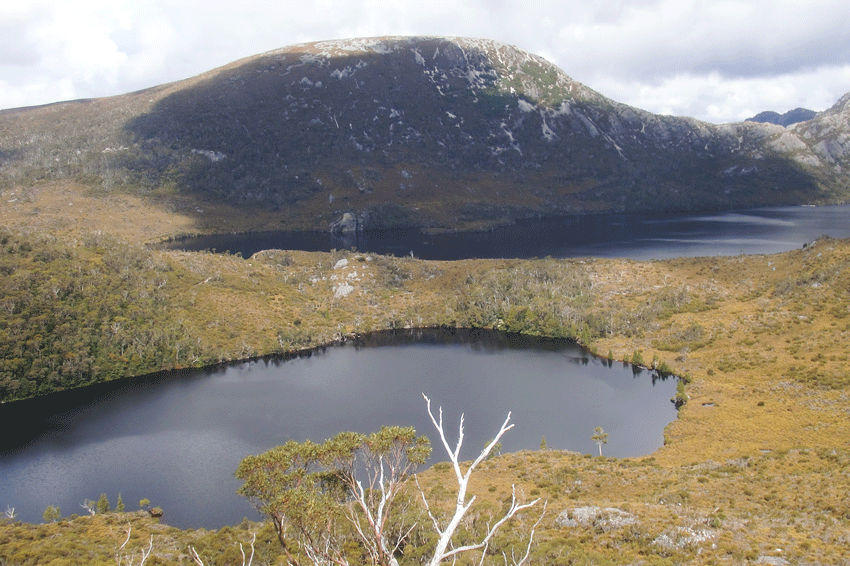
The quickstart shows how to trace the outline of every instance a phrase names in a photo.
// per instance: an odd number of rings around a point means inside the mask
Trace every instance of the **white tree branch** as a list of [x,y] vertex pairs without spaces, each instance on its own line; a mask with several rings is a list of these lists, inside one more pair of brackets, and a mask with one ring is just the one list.
[[253,559],[255,551],[254,546],[256,539],[256,533],[253,533],[253,537],[251,543],[251,554],[250,559],[246,562],[246,557],[242,543],[239,543],[240,551],[242,555],[243,561],[243,566],[251,566]]
[[190,554],[190,556],[193,560],[197,566],[204,566],[204,564],[202,560],[196,551],[194,547],[190,546],[189,548]]
[[123,555],[122,551],[129,541],[131,533],[132,527],[130,523],[128,523],[128,528],[127,537],[123,544],[122,543],[116,553],[116,558],[118,566],[120,566],[123,559]]
[[513,566],[521,566],[525,563],[529,556],[535,532],[537,528],[541,522],[546,512],[548,501],[544,501],[543,509],[540,516],[533,526],[529,535],[529,538],[525,554],[519,562],[515,562]]
[[[441,561],[467,551],[482,549],[489,545],[490,541],[502,525],[509,520],[519,512],[533,506],[540,500],[539,498],[529,503],[523,504],[518,504],[516,500],[515,491],[515,486],[512,486],[512,503],[507,513],[491,527],[485,537],[478,543],[455,548],[449,551],[444,552]],[[432,564],[438,564],[432,560]]]
[[140,550],[141,554],[141,560],[139,566],[143,566],[145,562],[151,553],[153,548],[153,535],[151,535],[149,541],[149,546],[147,552],[143,549]]
[[504,434],[514,426],[510,421],[511,413],[509,412],[497,435],[482,451],[464,473],[460,469],[459,456],[463,438],[463,415],[461,416],[458,435],[458,441],[454,450],[451,449],[445,435],[441,407],[438,412],[439,418],[434,416],[429,398],[423,393],[429,416],[439,434],[444,447],[451,461],[458,484],[458,490],[454,514],[443,531],[439,527],[438,522],[432,513],[421,487],[420,492],[435,529],[439,537],[433,556],[429,562],[429,566],[436,566],[447,558],[455,558],[461,553],[475,550],[486,549],[500,527],[519,512],[536,504],[539,498],[528,504],[517,504],[514,486],[512,490],[512,503],[507,513],[489,529],[484,538],[478,543],[450,549],[453,535],[475,500],[475,495],[466,502],[466,494],[470,477],[477,466],[485,460]]
[[441,533],[437,519],[431,511],[430,506],[420,485],[418,479],[418,474],[414,478],[418,489],[420,493],[427,512],[430,518],[435,529],[439,533]]

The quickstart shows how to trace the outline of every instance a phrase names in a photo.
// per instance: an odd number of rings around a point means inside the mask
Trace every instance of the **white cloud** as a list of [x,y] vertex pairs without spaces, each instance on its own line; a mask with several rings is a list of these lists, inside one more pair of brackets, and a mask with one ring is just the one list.
[[109,35],[115,27],[115,12],[92,3],[66,3],[34,2],[18,8],[4,8],[0,18],[3,28],[16,30],[12,37],[14,57],[0,59],[3,76],[8,78],[8,88],[3,88],[2,100],[3,106],[13,103],[36,104],[74,96],[90,87],[108,92],[118,86],[118,73],[127,56],[119,51]]
[[425,4],[400,0],[322,0],[295,2],[209,0],[202,4],[187,0],[26,0],[0,9],[0,108],[127,92],[192,76],[243,57],[300,42],[347,37],[382,35],[447,35],[485,37],[509,43],[544,56],[573,77],[609,97],[653,112],[687,115],[718,122],[737,120],[769,108],[781,112],[800,105],[822,111],[850,89],[848,78],[850,4],[843,0],[810,0],[806,3],[757,0],[546,0],[522,3],[505,0],[434,0]]
[[597,90],[614,100],[661,114],[695,117],[710,122],[719,123],[744,120],[764,110],[772,110],[781,113],[799,107],[822,111],[832,106],[844,92],[850,91],[850,64],[841,67],[817,69],[805,72],[768,77],[738,78],[725,78],[716,73],[705,75],[677,75],[654,82],[597,77]]

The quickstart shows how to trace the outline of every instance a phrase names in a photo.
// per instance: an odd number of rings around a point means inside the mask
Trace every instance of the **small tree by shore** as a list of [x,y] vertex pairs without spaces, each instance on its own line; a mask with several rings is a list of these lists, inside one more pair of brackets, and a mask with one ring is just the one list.
[[598,444],[599,452],[599,456],[602,456],[602,445],[607,444],[609,435],[604,431],[602,427],[596,427],[592,436],[591,439]]

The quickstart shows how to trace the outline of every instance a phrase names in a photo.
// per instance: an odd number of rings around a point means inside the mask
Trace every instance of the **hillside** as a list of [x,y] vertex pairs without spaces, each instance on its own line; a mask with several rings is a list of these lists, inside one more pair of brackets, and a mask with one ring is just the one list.
[[[297,46],[247,59],[192,79],[118,97],[0,111],[0,400],[11,400],[169,368],[210,364],[313,347],[376,329],[428,326],[501,328],[510,332],[574,337],[603,356],[660,367],[663,362],[686,382],[678,418],[666,430],[664,447],[646,458],[610,459],[549,450],[507,454],[484,463],[471,489],[480,505],[466,527],[472,533],[509,501],[512,482],[526,495],[550,501],[532,548],[530,564],[846,564],[850,526],[850,428],[847,338],[850,328],[850,241],[823,238],[792,252],[773,255],[693,258],[642,262],[613,259],[424,261],[339,250],[329,253],[269,250],[252,257],[154,250],[142,244],[182,233],[304,227],[324,229],[348,210],[367,225],[406,223],[442,230],[507,222],[519,216],[615,209],[715,207],[847,200],[849,94],[813,119],[787,127],[752,123],[715,126],[684,118],[656,116],[607,100],[536,57],[490,41],[386,38]],[[237,563],[257,531],[257,563],[280,563],[280,549],[270,524],[245,523],[217,531],[180,531],[138,512],[67,517],[80,509],[63,509],[59,522],[32,526],[0,519],[0,564],[124,564],[153,546],[148,564],[192,564],[187,548],[195,546],[207,564]],[[483,563],[506,563],[500,552],[521,551],[533,520],[512,521]],[[447,470],[437,465],[420,476],[427,493],[446,496]],[[7,403],[0,412],[4,426],[18,426]],[[416,546],[401,563],[416,563]]]
[[[272,250],[248,259],[215,254],[148,250],[102,233],[84,239],[6,235],[3,242],[4,299],[0,322],[4,348],[1,384],[4,395],[22,388],[58,387],[66,376],[73,384],[162,367],[202,364],[310,346],[371,329],[429,325],[494,326],[517,332],[575,335],[604,356],[662,364],[687,377],[686,402],[665,433],[665,446],[647,458],[599,459],[561,451],[535,451],[506,455],[486,463],[473,489],[482,506],[478,517],[503,504],[514,482],[529,496],[549,499],[549,509],[533,548],[533,564],[692,563],[738,564],[777,557],[795,564],[839,564],[847,555],[850,419],[847,409],[847,341],[850,298],[850,242],[824,239],[793,252],[774,255],[683,259],[643,262],[610,259],[425,261],[340,251],[330,254]],[[113,563],[129,523],[134,532],[129,549],[137,556],[154,534],[154,556],[163,564],[189,563],[187,545],[197,546],[207,562],[239,561],[237,541],[247,545],[252,532],[260,532],[261,555],[273,560],[281,552],[269,527],[247,524],[213,533],[166,528],[138,515],[110,514],[94,518],[68,518],[51,525],[0,525],[0,556],[6,564],[79,563]],[[436,467],[421,476],[428,493],[445,493],[446,468]],[[528,522],[517,522],[494,547],[509,551],[527,532]],[[7,376],[23,366],[34,378],[27,383]],[[342,280],[354,287],[348,295],[336,293]],[[56,367],[57,377],[49,376],[51,360],[68,360]],[[131,316],[119,303],[125,299],[133,306]],[[52,326],[61,330],[46,336],[42,329]],[[34,380],[40,370],[47,370],[45,381]]]
[[[359,220],[359,227],[413,225],[434,230],[480,228],[531,216],[630,210],[704,210],[766,205],[845,202],[850,194],[846,145],[849,110],[847,97],[811,121],[787,128],[751,122],[715,126],[688,118],[655,115],[613,101],[574,80],[540,57],[489,40],[396,37],[321,42],[293,46],[242,60],[191,79],[117,97],[0,111],[0,184],[7,189],[56,181],[93,194],[128,193],[194,215],[192,231],[299,228],[326,230],[347,211]],[[214,213],[222,207],[250,211],[251,225],[242,226]]]
[[[834,564],[847,559],[850,417],[847,411],[847,354],[850,242],[824,239],[796,251],[776,255],[696,258],[643,262],[611,259],[426,261],[341,251],[330,253],[267,251],[249,259],[226,255],[150,250],[136,243],[184,229],[192,217],[178,212],[167,214],[146,200],[117,193],[105,198],[75,194],[60,184],[43,184],[23,193],[6,191],[0,205],[5,231],[0,249],[0,344],[3,348],[0,388],[5,399],[168,367],[206,364],[329,343],[348,333],[408,326],[497,326],[518,332],[574,335],[604,356],[662,362],[690,380],[678,419],[666,430],[666,446],[647,458],[601,460],[557,451],[529,452],[497,458],[485,467],[475,490],[486,509],[501,505],[511,482],[518,482],[526,494],[547,497],[551,503],[532,554],[534,564],[713,563],[736,564],[778,558],[801,564]],[[237,541],[248,544],[251,531],[259,531],[263,557],[280,554],[269,527],[248,525],[216,532],[180,531],[131,515],[117,514],[100,519],[78,518],[47,525],[0,525],[0,557],[8,564],[113,563],[129,522],[134,534],[127,548],[137,557],[152,533],[158,563],[189,563],[187,545],[195,545],[208,563],[239,560]],[[557,520],[565,511],[566,519],[591,512],[589,522],[563,527]],[[527,523],[506,530],[506,542],[522,537]],[[422,475],[439,492],[440,469]],[[346,297],[336,292],[343,280],[354,288]],[[594,518],[593,507],[618,509]],[[628,516],[633,523],[610,522]]]

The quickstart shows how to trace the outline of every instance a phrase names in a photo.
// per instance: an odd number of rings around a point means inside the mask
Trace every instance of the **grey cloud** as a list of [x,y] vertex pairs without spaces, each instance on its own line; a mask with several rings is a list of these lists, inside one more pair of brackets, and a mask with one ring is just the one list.
[[700,3],[687,10],[679,7],[689,4],[659,1],[616,3],[608,10],[592,10],[564,20],[557,29],[550,32],[554,55],[569,74],[587,75],[601,70],[624,78],[650,80],[682,74],[701,74],[718,73],[729,78],[765,76],[803,71],[850,62],[850,5],[836,1],[807,4],[799,3],[780,4],[753,1],[726,2],[722,11],[717,3]]
[[25,22],[10,20],[0,20],[0,53],[2,53],[2,65],[9,66],[29,67],[37,64],[41,58],[38,44],[31,36]]
[[[722,3],[673,0],[541,0],[519,3],[508,0],[433,0],[428,2],[321,0],[291,4],[266,2],[237,3],[209,0],[202,9],[188,0],[144,1],[115,5],[130,11],[125,19],[113,17],[106,32],[126,61],[101,62],[115,80],[109,84],[92,68],[92,80],[79,81],[80,74],[62,65],[61,43],[48,41],[53,23],[49,5],[56,0],[35,0],[41,8],[18,10],[13,17],[0,15],[0,64],[8,95],[0,92],[0,108],[24,97],[38,81],[57,83],[71,79],[78,90],[73,96],[102,96],[135,90],[195,75],[243,57],[300,42],[368,35],[454,35],[492,38],[544,56],[574,78],[609,97],[650,110],[705,117],[720,121],[732,119],[752,105],[762,111],[764,104],[780,105],[798,102],[802,94],[794,89],[778,88],[786,75],[805,76],[821,82],[819,96],[837,100],[850,86],[842,82],[843,70],[850,62],[850,5],[844,0],[780,3],[764,0],[726,0]],[[79,7],[109,14],[112,6],[107,0],[88,0]],[[752,89],[746,98],[737,89]],[[760,104],[754,97],[771,95]]]

